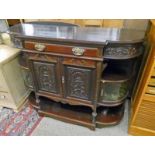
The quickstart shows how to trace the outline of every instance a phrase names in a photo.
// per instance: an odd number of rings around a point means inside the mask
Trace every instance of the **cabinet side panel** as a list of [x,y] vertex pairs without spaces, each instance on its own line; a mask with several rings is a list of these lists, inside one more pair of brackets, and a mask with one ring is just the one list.
[[18,58],[16,56],[16,58],[10,61],[6,64],[3,66],[3,70],[5,75],[5,78],[11,93],[17,105],[19,101],[20,103],[20,101],[24,96],[25,94],[26,96],[27,90],[24,84],[24,79],[23,81],[21,70],[18,62]]
[[4,91],[8,92],[8,90],[7,85],[1,70],[0,71],[0,91]]

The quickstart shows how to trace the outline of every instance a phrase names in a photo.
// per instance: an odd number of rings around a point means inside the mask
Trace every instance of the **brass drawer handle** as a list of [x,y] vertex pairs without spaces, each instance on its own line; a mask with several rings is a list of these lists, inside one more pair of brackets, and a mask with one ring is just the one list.
[[38,51],[40,51],[40,52],[44,50],[46,46],[42,44],[36,43],[38,44],[35,44],[34,48]]
[[71,49],[73,50],[72,51],[74,55],[78,56],[82,56],[83,55],[85,50],[83,48],[75,47]]

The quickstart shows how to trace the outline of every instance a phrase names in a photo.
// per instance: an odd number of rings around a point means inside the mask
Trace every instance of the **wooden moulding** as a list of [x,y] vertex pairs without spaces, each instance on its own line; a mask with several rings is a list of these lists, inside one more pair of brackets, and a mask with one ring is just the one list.
[[105,47],[104,54],[104,58],[109,59],[119,60],[135,58],[140,56],[140,54],[141,56],[144,48],[143,46],[139,44],[127,45],[128,44],[124,45],[122,44],[118,45],[114,44],[112,45],[107,45],[107,47]]
[[92,117],[91,112],[92,112],[91,108],[82,106],[71,106],[68,104],[61,104],[60,102],[56,102],[51,100],[49,100],[46,98],[39,97],[41,98],[40,104],[40,108],[39,105],[38,107],[33,97],[31,95],[30,99],[30,103],[38,112],[40,116],[46,116],[69,123],[71,123],[79,125],[90,128],[90,129],[95,130],[95,124],[92,123]]
[[128,93],[124,98],[118,101],[101,101],[96,104],[99,106],[112,107],[114,107],[124,104],[125,100],[126,100]]
[[[73,55],[73,51],[71,50],[75,47],[73,46],[58,45],[56,44],[49,44],[39,43],[40,44],[46,45],[45,46],[45,48],[43,52],[45,51],[48,52],[63,54],[66,54]],[[95,57],[99,57],[99,52],[97,48],[83,47],[81,47],[85,50],[83,56]],[[37,43],[39,42],[33,42],[25,41],[24,45],[25,49],[34,50],[35,50],[35,44],[39,44]]]
[[97,108],[97,112],[98,114],[96,120],[96,126],[99,128],[105,127],[106,126],[115,125],[119,124],[123,117],[124,113],[124,104],[120,105],[116,107],[105,107],[101,106]]

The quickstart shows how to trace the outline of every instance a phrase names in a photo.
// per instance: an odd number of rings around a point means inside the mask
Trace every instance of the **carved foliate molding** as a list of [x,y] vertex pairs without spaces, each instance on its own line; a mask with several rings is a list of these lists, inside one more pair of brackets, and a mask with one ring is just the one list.
[[105,56],[109,57],[107,56],[112,57],[116,57],[121,58],[126,57],[124,58],[128,57],[127,58],[133,57],[139,55],[139,54],[141,51],[141,49],[134,47],[107,47],[104,52],[104,56],[107,57]]
[[34,62],[35,71],[35,75],[39,84],[39,89],[42,90],[48,91],[51,92],[57,92],[56,76],[54,75],[56,75],[55,70],[55,66],[54,64],[50,64],[44,63]]
[[67,79],[68,77],[68,82],[67,86],[68,84],[67,90],[68,88],[68,95],[74,97],[85,99],[87,99],[88,100],[90,96],[90,91],[92,91],[88,88],[90,88],[91,80],[91,71],[86,69],[82,69],[81,71],[81,69],[73,68],[69,67],[67,73],[68,71]]
[[57,59],[55,57],[41,54],[35,53],[29,53],[28,56],[29,54],[29,59],[37,60],[49,62],[53,62],[56,63],[57,61]]

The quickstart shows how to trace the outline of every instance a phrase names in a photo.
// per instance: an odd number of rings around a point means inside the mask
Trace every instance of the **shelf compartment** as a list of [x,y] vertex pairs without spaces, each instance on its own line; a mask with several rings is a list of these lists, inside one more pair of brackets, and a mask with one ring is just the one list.
[[149,81],[149,85],[151,86],[155,86],[155,77],[151,77]]
[[98,113],[96,120],[96,124],[98,128],[100,128],[111,125],[116,125],[122,120],[124,113],[124,104],[122,105],[120,105],[116,107],[109,107],[111,108],[101,106],[97,108],[97,115]]
[[100,84],[100,94],[99,98],[98,105],[109,106],[117,106],[123,103],[125,100],[128,94],[128,90],[129,80],[130,79],[126,72],[127,71],[122,68],[119,68],[119,67],[115,65],[115,67],[109,66],[107,64],[107,66],[103,72],[102,74],[102,78]]
[[146,91],[146,93],[153,95],[155,95],[155,86],[147,86]]
[[41,100],[40,104],[40,108],[39,108],[36,107],[38,107],[33,97],[31,97],[31,105],[38,110],[39,115],[42,116],[48,116],[53,118],[56,119],[69,123],[71,123],[87,127],[93,130],[95,130],[95,124],[92,123],[92,112],[91,108],[83,106],[72,106],[68,104],[63,104],[59,102],[55,102],[46,98],[42,97],[40,97]]
[[98,106],[113,107],[118,106],[124,104],[127,96],[125,96],[124,99],[119,100],[121,101],[106,101],[98,102],[97,105]]

